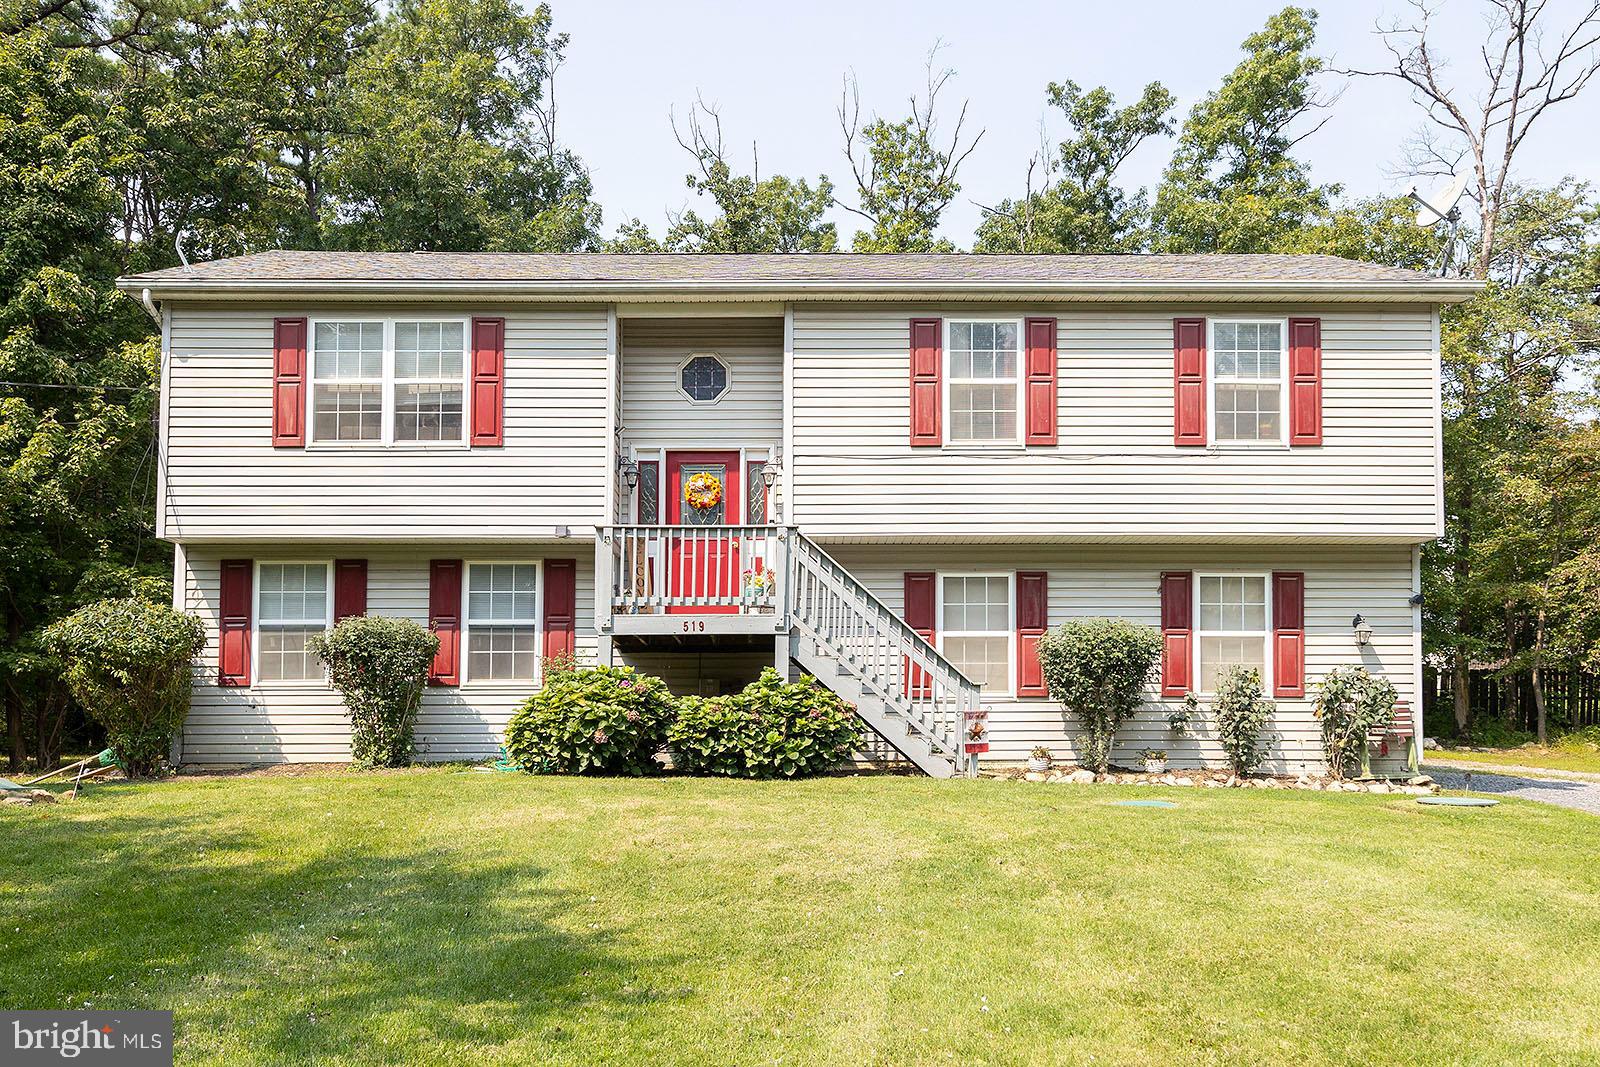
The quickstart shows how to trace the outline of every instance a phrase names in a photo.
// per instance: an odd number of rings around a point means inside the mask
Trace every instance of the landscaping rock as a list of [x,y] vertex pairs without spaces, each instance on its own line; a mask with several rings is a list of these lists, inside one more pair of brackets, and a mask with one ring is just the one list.
[[1391,790],[1390,786],[1384,782],[1375,782],[1367,785],[1367,791],[1371,793],[1380,794],[1388,794]]
[[1191,787],[1195,785],[1195,781],[1189,778],[1179,777],[1174,780],[1171,784],[1181,787]]
[[27,806],[33,804],[34,801],[31,795],[8,795],[3,798],[3,803],[7,805],[18,806]]
[[1029,782],[1042,782],[1046,781],[1048,776],[1044,773],[1040,772],[1027,772],[1024,779]]
[[1406,784],[1410,786],[1429,786],[1434,784],[1434,779],[1426,775],[1419,775],[1409,779]]
[[1080,769],[1073,772],[1068,776],[1067,780],[1075,784],[1086,784],[1093,783],[1096,779],[1095,773],[1087,769]]

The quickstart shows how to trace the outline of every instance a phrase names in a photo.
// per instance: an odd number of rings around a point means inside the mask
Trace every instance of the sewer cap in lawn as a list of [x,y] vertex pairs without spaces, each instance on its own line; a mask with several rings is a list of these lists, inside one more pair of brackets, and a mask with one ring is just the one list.
[[1158,808],[1169,809],[1177,806],[1174,802],[1163,800],[1150,799],[1142,800],[1121,800],[1112,802],[1116,806],[1147,808]]
[[1494,799],[1477,797],[1449,797],[1432,796],[1418,798],[1418,804],[1437,806],[1470,807],[1491,807],[1496,805],[1500,802]]

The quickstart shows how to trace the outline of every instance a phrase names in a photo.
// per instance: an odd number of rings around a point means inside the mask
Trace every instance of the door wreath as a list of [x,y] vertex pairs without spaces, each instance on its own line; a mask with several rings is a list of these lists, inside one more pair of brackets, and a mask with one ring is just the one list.
[[694,473],[687,481],[684,490],[684,499],[690,506],[700,510],[715,508],[723,500],[723,482],[715,475],[708,472]]

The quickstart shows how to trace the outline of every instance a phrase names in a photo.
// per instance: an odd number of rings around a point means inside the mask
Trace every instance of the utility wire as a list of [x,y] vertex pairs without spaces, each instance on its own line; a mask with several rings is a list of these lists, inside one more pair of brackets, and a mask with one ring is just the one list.
[[0,386],[9,387],[93,391],[142,391],[153,389],[155,385],[129,386],[69,384],[0,380]]

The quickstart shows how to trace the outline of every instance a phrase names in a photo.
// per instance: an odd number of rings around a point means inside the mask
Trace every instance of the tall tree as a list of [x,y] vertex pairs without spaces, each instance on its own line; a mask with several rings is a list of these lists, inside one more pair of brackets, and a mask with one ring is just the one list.
[[859,87],[852,76],[848,81],[837,111],[847,157],[856,185],[858,205],[839,202],[840,206],[864,219],[870,227],[855,234],[852,246],[856,252],[953,252],[954,244],[936,234],[944,210],[960,190],[958,179],[961,166],[976,148],[985,131],[981,129],[968,140],[964,133],[969,102],[962,103],[947,141],[939,135],[938,96],[955,72],[949,69],[936,70],[937,45],[927,58],[925,94],[909,98],[910,114],[896,122],[877,116],[862,126]]
[[527,13],[510,0],[402,0],[384,21],[375,44],[352,64],[349,128],[335,139],[329,178],[340,202],[341,219],[333,224],[332,241],[347,247],[381,249],[566,251],[595,247],[600,219],[587,173],[576,158],[553,141],[553,119],[540,109],[568,40],[552,33],[550,9],[544,3]]
[[[673,118],[673,130],[680,146],[694,158],[696,171],[685,178],[689,189],[712,199],[718,214],[708,219],[689,209],[672,218],[665,244],[671,251],[717,253],[832,252],[837,246],[836,226],[823,218],[832,202],[832,184],[824,174],[813,184],[781,175],[760,178],[759,159],[752,148],[752,174],[736,174],[729,164],[718,110],[698,100],[689,115],[686,134]],[[648,234],[636,220],[619,236],[628,243],[622,250],[648,251]]]
[[1306,121],[1332,101],[1318,96],[1313,81],[1324,68],[1324,61],[1312,54],[1317,14],[1307,9],[1288,7],[1268,19],[1263,29],[1244,39],[1245,58],[1224,78],[1222,85],[1195,105],[1182,125],[1175,151],[1156,194],[1154,213],[1157,247],[1168,252],[1267,252],[1307,222],[1324,215],[1337,187],[1312,185],[1307,167],[1292,154],[1295,147],[1325,123]]
[[[1069,133],[1052,154],[1043,149],[1030,160],[1023,197],[985,208],[974,249],[979,252],[1099,253],[1140,251],[1148,242],[1148,199],[1143,188],[1130,194],[1118,185],[1117,173],[1134,151],[1149,138],[1172,133],[1173,95],[1158,82],[1148,84],[1137,102],[1118,108],[1112,94],[1102,86],[1084,92],[1075,82],[1051,83],[1047,91],[1049,103],[1065,115]],[[1037,192],[1032,188],[1034,170],[1042,167],[1045,186]]]

